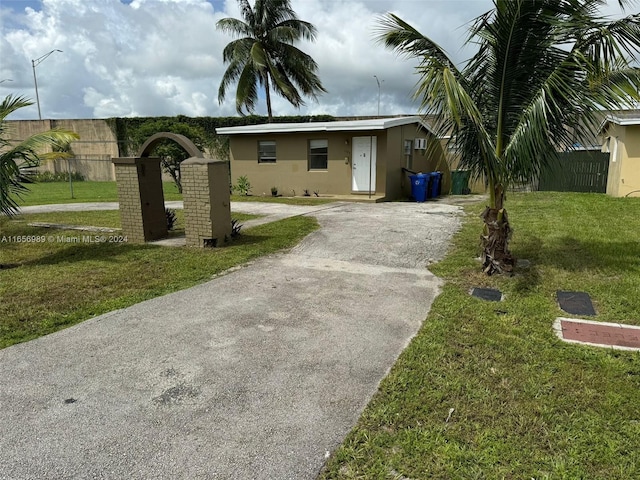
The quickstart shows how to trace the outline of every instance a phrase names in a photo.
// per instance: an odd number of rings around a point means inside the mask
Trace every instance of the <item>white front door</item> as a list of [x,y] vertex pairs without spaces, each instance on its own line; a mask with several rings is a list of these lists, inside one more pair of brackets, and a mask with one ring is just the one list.
[[377,137],[373,136],[365,136],[361,137],[353,137],[352,142],[352,192],[358,192],[375,193],[376,177],[376,155]]

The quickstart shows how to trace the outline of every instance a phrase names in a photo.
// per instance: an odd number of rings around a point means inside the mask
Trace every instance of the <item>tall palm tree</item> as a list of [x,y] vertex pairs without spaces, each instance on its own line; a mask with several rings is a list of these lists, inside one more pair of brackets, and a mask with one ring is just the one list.
[[298,19],[288,0],[256,0],[253,9],[247,0],[238,0],[244,21],[233,18],[226,18],[217,22],[217,28],[238,38],[227,45],[223,52],[223,61],[229,65],[223,76],[218,93],[218,99],[221,104],[224,99],[229,85],[237,80],[236,107],[238,113],[243,114],[243,107],[249,113],[253,113],[258,97],[258,85],[264,87],[269,121],[273,118],[270,92],[271,88],[297,108],[304,105],[303,95],[316,99],[318,94],[326,91],[316,73],[318,65],[311,57],[292,45],[300,39],[315,40],[316,30],[312,24]]
[[[512,183],[532,181],[550,162],[557,160],[557,151],[572,148],[572,137],[568,125],[582,135],[595,134],[602,109],[620,109],[639,99],[640,78],[639,69],[632,67],[640,47],[640,15],[634,14],[618,20],[602,19],[599,10],[605,2],[601,0],[494,0],[494,8],[472,21],[467,43],[477,44],[477,52],[459,69],[441,47],[397,16],[388,13],[379,19],[376,39],[401,55],[420,60],[416,69],[420,77],[415,94],[425,113],[436,114],[438,132],[450,134],[461,156],[461,167],[471,170],[475,177],[486,179],[490,196],[489,204],[482,216],[485,224],[481,238],[483,249],[483,269],[488,274],[511,271],[516,262],[508,247],[511,231],[504,204],[504,192]],[[618,0],[622,9],[633,2],[627,0]]]
[[24,184],[29,182],[28,178],[22,173],[21,169],[37,166],[41,161],[55,157],[59,157],[64,154],[54,152],[46,153],[38,153],[49,146],[60,152],[64,151],[68,146],[70,142],[79,138],[76,133],[60,129],[54,129],[44,132],[35,134],[17,144],[13,144],[10,140],[9,124],[5,120],[8,115],[19,109],[33,104],[34,103],[21,96],[8,95],[0,105],[0,214],[11,216],[19,211],[17,199],[28,190]]

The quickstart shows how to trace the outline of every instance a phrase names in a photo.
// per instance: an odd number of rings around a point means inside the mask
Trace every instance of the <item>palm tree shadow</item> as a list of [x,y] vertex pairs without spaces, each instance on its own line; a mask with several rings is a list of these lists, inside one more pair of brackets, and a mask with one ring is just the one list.
[[84,261],[93,261],[103,263],[111,263],[124,261],[122,257],[134,251],[143,249],[148,247],[138,244],[98,243],[72,243],[57,250],[53,253],[46,253],[39,257],[23,262],[22,265],[27,266],[35,266],[56,265],[66,263],[74,263]]
[[[92,261],[100,263],[110,263],[127,261],[127,257],[132,253],[137,251],[141,252],[145,250],[162,248],[169,249],[183,249],[191,247],[176,247],[128,243],[110,243],[70,243],[66,246],[57,250],[53,253],[46,253],[39,257],[22,262],[18,266],[37,266],[54,265],[87,261]],[[245,235],[244,234],[219,247],[207,249],[213,251],[222,251],[227,248],[260,244],[269,240],[268,236]]]
[[592,270],[610,270],[618,272],[635,272],[640,270],[640,242],[607,240],[608,241],[580,240],[570,236],[565,236],[551,244],[538,237],[533,237],[514,248],[514,253],[518,259],[526,259],[530,261],[530,266],[526,268],[516,266],[516,273],[520,274],[517,280],[516,289],[520,291],[527,291],[532,289],[541,282],[540,267],[550,267],[574,273],[586,272]]
[[572,272],[582,272],[593,269],[612,270],[622,272],[637,271],[639,267],[640,253],[640,242],[632,241],[618,241],[611,239],[606,241],[588,240],[579,240],[572,237],[565,236],[557,243],[544,249],[544,253],[538,261],[543,265],[554,266]]
[[247,245],[253,245],[263,243],[269,240],[272,236],[258,235],[254,235],[243,233],[231,240],[218,248],[222,249]]
[[[514,272],[515,276],[515,284],[514,288],[516,292],[525,293],[532,290],[541,283],[541,278],[538,266],[544,243],[539,237],[527,237],[526,241],[517,243],[512,250],[512,252],[517,260]],[[527,266],[525,262],[529,262]]]

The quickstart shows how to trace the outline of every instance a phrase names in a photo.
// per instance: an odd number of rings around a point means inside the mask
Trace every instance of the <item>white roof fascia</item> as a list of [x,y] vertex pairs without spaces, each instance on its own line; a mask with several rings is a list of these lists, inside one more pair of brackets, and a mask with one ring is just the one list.
[[431,128],[422,121],[421,117],[417,116],[405,117],[378,119],[337,121],[329,122],[285,123],[277,123],[232,127],[221,127],[216,129],[216,133],[222,135],[249,134],[297,133],[304,132],[321,132],[354,131],[383,130],[398,126],[416,123],[431,132]]
[[615,118],[611,121],[622,126],[636,125],[640,124],[640,117],[635,117],[637,118],[625,118],[621,119],[619,118]]
[[640,125],[640,117],[632,118],[622,118],[611,115],[607,115],[605,119],[601,124],[598,131],[598,135],[605,135],[608,128],[610,124],[625,126]]
[[623,126],[634,125],[640,124],[640,115],[618,116],[620,115],[610,114],[606,116],[604,123],[608,122]]

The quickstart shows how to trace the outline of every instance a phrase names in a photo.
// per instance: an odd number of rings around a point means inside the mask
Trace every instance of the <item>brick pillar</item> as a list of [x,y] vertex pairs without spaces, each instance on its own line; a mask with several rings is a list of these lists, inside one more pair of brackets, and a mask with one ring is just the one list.
[[166,237],[168,232],[166,218],[162,185],[160,158],[144,158],[126,157],[111,159],[114,165],[116,178],[122,229],[123,235],[128,236],[128,242],[141,243]]
[[229,167],[228,162],[210,159],[193,157],[181,163],[181,180],[183,193],[186,242],[187,246],[203,247],[208,246],[219,246],[229,239],[231,232],[230,196],[229,187]]

